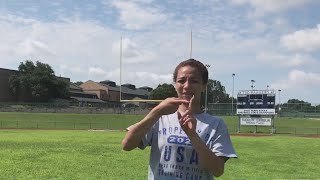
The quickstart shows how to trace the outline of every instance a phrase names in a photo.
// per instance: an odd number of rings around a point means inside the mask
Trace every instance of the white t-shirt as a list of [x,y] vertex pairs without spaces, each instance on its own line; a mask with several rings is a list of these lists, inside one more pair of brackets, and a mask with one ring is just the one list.
[[[190,140],[181,127],[178,121],[178,116],[177,112],[172,114],[163,116],[159,119],[145,136],[139,148],[143,149],[147,146],[151,146],[151,150],[148,173],[148,179],[151,180],[213,180],[213,175],[205,169],[200,167],[197,153],[192,146]],[[199,136],[214,153],[218,156],[223,156],[231,158],[237,157],[231,142],[227,128],[223,120],[205,113],[204,113],[194,115],[197,120],[196,130]]]

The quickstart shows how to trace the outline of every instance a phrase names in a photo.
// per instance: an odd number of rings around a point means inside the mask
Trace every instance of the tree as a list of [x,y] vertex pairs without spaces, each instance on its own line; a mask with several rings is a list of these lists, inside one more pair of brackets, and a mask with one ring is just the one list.
[[42,100],[40,101],[47,100],[54,98],[66,98],[69,96],[68,92],[69,87],[68,83],[54,76],[54,72],[51,67],[47,64],[42,63],[37,61],[35,65],[32,61],[27,60],[25,63],[21,62],[18,68],[19,73],[12,75],[9,79],[9,84],[11,91],[12,89],[13,94],[17,96],[18,94],[22,93],[26,96],[32,97],[35,101]]
[[[208,81],[207,90],[207,97],[208,103],[231,103],[231,98],[233,98],[228,96],[230,95],[226,93],[225,88],[221,83],[220,81],[216,80],[209,79]],[[204,105],[205,99],[205,93],[203,93],[202,97],[202,101]]]
[[154,99],[161,100],[165,99],[169,97],[177,97],[177,94],[175,89],[173,85],[172,84],[168,84],[164,83],[163,85],[159,84],[158,87],[150,92],[149,99]]
[[84,83],[82,81],[78,81],[74,83],[72,83],[78,86],[79,86]]
[[49,91],[50,97],[53,98],[61,98],[66,99],[70,97],[69,86],[69,85],[66,81],[60,80],[56,77],[55,78],[53,82],[52,86],[53,87],[49,89],[52,91]]
[[[207,97],[208,103],[231,103],[231,98],[233,98],[228,96],[230,95],[226,93],[225,88],[221,83],[220,81],[216,80],[209,79],[208,82],[207,91],[208,89]],[[149,96],[149,99],[164,99],[168,97],[177,97],[177,94],[173,85],[171,84],[161,84],[163,85],[158,85],[158,87],[151,92]],[[201,98],[201,105],[204,105],[205,101],[205,94],[207,93],[203,92]]]
[[[284,108],[285,106],[286,110],[284,109],[282,109],[286,111],[305,112],[314,112],[316,110],[316,106],[312,106],[311,103],[303,101],[304,100],[294,99],[289,99],[287,102],[282,104],[281,107]],[[276,108],[280,107],[279,106],[278,104]]]

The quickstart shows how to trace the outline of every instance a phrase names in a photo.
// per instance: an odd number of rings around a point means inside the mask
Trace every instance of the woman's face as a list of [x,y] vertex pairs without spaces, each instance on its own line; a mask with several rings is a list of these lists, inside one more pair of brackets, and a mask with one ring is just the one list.
[[178,71],[176,80],[175,85],[176,90],[179,98],[190,100],[194,94],[194,96],[195,100],[199,100],[200,101],[201,92],[205,91],[206,84],[203,84],[202,76],[201,76],[200,72],[198,72],[196,68],[189,66],[183,66],[185,67],[181,67]]

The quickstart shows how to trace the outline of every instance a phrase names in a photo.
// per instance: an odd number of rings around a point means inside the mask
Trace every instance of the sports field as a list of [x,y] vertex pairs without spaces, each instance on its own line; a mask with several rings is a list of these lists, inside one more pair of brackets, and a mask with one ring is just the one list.
[[[11,112],[0,112],[0,129],[10,129],[14,128],[23,129],[94,129],[103,129],[122,130],[138,121],[142,119],[143,115],[105,114],[88,114],[54,113],[33,113]],[[283,117],[279,118],[275,118],[274,122],[277,130],[276,133],[279,134],[304,135],[320,135],[320,120],[316,119],[300,118],[288,118]],[[238,126],[238,116],[225,116],[227,117],[222,117],[226,123],[231,133],[236,133]],[[240,131],[244,133],[251,133],[255,131],[254,126],[241,126]],[[270,127],[266,126],[264,127],[258,127],[257,132],[260,133],[270,133]]]
[[[110,180],[139,179],[144,180],[147,176],[147,167],[150,149],[142,150],[135,150],[128,152],[122,150],[120,143],[125,133],[123,132],[116,132],[77,130],[0,130],[0,179],[106,179]],[[232,136],[232,140],[239,157],[238,159],[232,159],[227,162],[225,173],[223,176],[217,179],[307,179],[320,179],[320,160],[319,156],[320,142],[320,138],[311,138],[292,136],[277,136],[272,136],[249,137],[241,136]]]

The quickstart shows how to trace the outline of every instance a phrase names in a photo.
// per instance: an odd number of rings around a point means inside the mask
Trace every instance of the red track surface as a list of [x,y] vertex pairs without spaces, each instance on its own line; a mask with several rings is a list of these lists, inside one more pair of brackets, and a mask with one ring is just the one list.
[[[240,136],[255,137],[265,137],[272,136],[272,134],[262,134],[246,133],[234,133],[236,134],[231,134],[231,136]],[[316,136],[318,135],[308,135],[310,136],[306,135],[287,135],[293,137],[298,137],[313,138],[320,138],[320,135]]]

